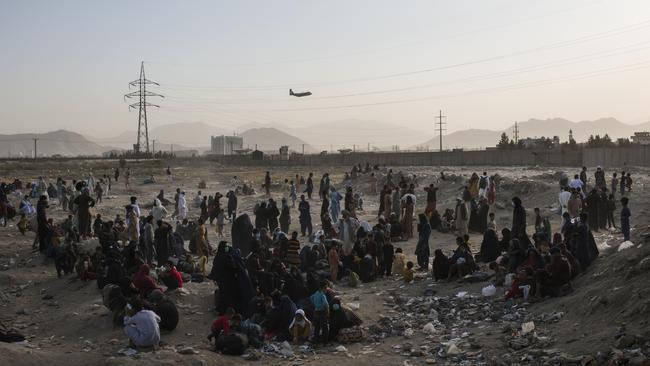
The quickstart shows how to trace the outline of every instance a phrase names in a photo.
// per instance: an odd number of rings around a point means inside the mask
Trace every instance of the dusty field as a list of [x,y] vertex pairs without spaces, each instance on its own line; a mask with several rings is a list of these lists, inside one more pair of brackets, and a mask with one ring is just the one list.
[[[595,233],[596,240],[602,247],[601,258],[573,283],[574,291],[569,295],[532,304],[513,304],[502,301],[504,289],[499,287],[496,298],[481,298],[481,288],[488,283],[467,284],[456,282],[434,283],[431,277],[419,277],[414,284],[404,285],[400,278],[385,279],[356,288],[337,287],[344,303],[360,303],[359,313],[371,336],[366,342],[345,346],[348,352],[336,352],[333,346],[304,354],[296,347],[294,357],[285,359],[273,354],[259,353],[262,364],[317,365],[336,364],[375,365],[466,364],[559,364],[606,361],[616,356],[619,348],[622,356],[643,363],[642,353],[649,354],[650,266],[648,170],[633,169],[634,189],[630,196],[632,214],[632,242],[642,246],[615,252],[623,237],[619,232]],[[210,282],[186,284],[187,294],[174,295],[181,317],[178,328],[161,336],[165,346],[154,352],[127,357],[117,353],[129,343],[120,328],[114,328],[95,283],[82,283],[72,275],[57,280],[53,264],[44,264],[42,258],[30,250],[35,234],[29,233],[23,238],[12,223],[6,228],[0,228],[0,321],[28,336],[28,341],[15,344],[0,343],[0,365],[119,365],[140,364],[237,365],[247,362],[243,358],[222,356],[211,351],[206,337],[215,315],[212,311],[212,295],[215,285]],[[550,168],[433,167],[393,169],[417,174],[419,181],[417,213],[423,211],[426,198],[422,188],[432,182],[440,185],[438,208],[452,208],[464,182],[474,172],[498,173],[503,179],[494,208],[499,229],[510,226],[512,213],[509,203],[513,195],[520,195],[527,210],[529,226],[534,223],[532,209],[539,206],[551,219],[553,230],[559,229],[560,216],[551,212],[557,205],[558,184],[554,173],[564,170],[574,174],[574,169]],[[226,193],[233,175],[255,183],[256,196],[239,196],[239,212],[249,212],[256,202],[266,198],[261,192],[264,170],[226,168],[201,162],[188,166],[172,166],[175,177],[174,183],[165,182],[163,173],[166,163],[130,163],[135,178],[129,191],[120,181],[94,211],[110,218],[122,213],[130,195],[138,196],[142,206],[163,189],[170,200],[176,187],[186,190],[190,206],[201,178],[208,182],[203,194]],[[8,181],[17,176],[25,182],[42,175],[53,182],[58,175],[69,181],[86,175],[92,169],[96,177],[108,173],[117,163],[83,161],[49,166],[44,164],[2,163],[0,180]],[[428,302],[436,309],[445,329],[425,335],[421,302]],[[448,251],[455,247],[453,235],[434,232],[430,241],[431,252],[439,248]],[[521,323],[534,320],[536,328],[527,345],[520,348],[510,341],[521,338]],[[377,197],[366,194],[362,219],[376,223]],[[315,186],[323,172],[331,172],[335,186],[339,187],[346,167],[319,168],[314,168]],[[387,319],[403,321],[403,326],[413,332],[398,330],[382,335],[377,326],[388,324]],[[307,175],[309,170],[271,170],[274,183],[299,174]],[[416,239],[396,244],[414,261]],[[317,198],[312,203],[314,230],[319,228],[320,203]],[[62,221],[67,213],[53,207],[48,213],[57,222]],[[183,356],[175,350],[192,346],[199,353]],[[441,170],[460,177],[437,182]],[[297,208],[292,210],[292,230],[299,230]],[[142,181],[153,173],[158,179],[158,184],[143,185]],[[288,194],[279,187],[271,193],[277,201]],[[480,235],[471,235],[476,251],[481,241]],[[210,243],[215,246],[217,239],[214,230],[210,230]],[[455,296],[460,291],[467,291],[469,296],[461,300]],[[190,207],[190,216],[198,215],[199,208]],[[448,346],[451,339],[460,353]],[[368,188],[359,182],[360,190]]]

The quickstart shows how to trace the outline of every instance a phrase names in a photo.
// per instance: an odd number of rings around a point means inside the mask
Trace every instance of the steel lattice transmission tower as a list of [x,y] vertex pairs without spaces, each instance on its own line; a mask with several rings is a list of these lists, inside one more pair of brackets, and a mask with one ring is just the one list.
[[136,86],[139,90],[124,95],[125,98],[139,98],[138,102],[129,105],[129,110],[139,108],[137,141],[134,145],[134,151],[136,155],[138,155],[143,152],[142,149],[144,142],[145,153],[150,154],[148,133],[147,114],[147,107],[155,107],[159,108],[160,106],[147,102],[146,97],[159,97],[164,98],[164,96],[147,90],[147,85],[160,85],[153,81],[146,79],[144,67],[144,62],[141,62],[140,78],[129,83],[129,89]]

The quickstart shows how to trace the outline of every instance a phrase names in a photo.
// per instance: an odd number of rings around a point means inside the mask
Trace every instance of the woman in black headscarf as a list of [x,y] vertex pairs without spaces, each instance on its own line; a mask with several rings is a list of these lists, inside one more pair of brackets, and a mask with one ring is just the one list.
[[209,278],[213,280],[217,283],[219,293],[218,302],[215,306],[219,313],[223,314],[228,307],[236,308],[240,308],[240,302],[239,289],[237,277],[237,267],[233,258],[230,252],[230,248],[225,241],[221,241],[218,246],[217,253],[213,261],[213,266]]
[[330,340],[334,340],[338,335],[340,330],[343,329],[361,325],[363,321],[352,310],[342,307],[340,299],[341,298],[335,297],[330,305],[330,325],[329,334]]
[[249,308],[248,305],[255,294],[246,266],[239,249],[233,249],[232,256],[236,270],[237,282],[239,289],[239,298],[240,304],[237,308],[246,318],[253,314],[248,313]]
[[487,263],[494,261],[501,254],[500,245],[496,233],[490,229],[485,232],[481,245],[480,250],[480,261]]

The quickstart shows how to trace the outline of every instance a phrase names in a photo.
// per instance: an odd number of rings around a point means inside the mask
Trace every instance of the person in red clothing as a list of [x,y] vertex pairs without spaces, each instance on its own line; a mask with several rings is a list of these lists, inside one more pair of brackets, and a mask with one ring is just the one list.
[[146,297],[154,290],[159,288],[153,278],[149,275],[150,269],[147,264],[143,264],[138,272],[134,275],[132,280],[133,284],[139,291],[141,296]]
[[235,313],[235,309],[228,307],[223,315],[219,316],[212,324],[211,329],[211,334],[207,337],[210,341],[214,338],[218,338],[220,334],[227,335],[230,333],[230,322]]
[[172,291],[183,287],[183,281],[181,275],[171,261],[167,261],[164,265],[165,271],[160,273],[159,276],[161,280],[167,287],[167,291]]

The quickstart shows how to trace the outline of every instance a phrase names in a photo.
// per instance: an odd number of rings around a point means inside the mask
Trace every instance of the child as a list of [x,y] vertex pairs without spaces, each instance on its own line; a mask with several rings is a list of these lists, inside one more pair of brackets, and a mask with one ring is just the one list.
[[614,194],[610,194],[608,197],[607,206],[607,223],[608,228],[616,228],[616,226],[614,220],[614,212],[616,209],[616,205],[615,201]]
[[27,230],[27,226],[28,222],[25,214],[21,212],[21,216],[17,226],[22,235],[24,236]]
[[497,230],[497,227],[495,219],[495,214],[494,212],[490,212],[489,215],[489,221],[487,227],[487,228],[493,230],[496,234]]
[[217,215],[217,220],[216,231],[219,238],[223,237],[223,230],[225,217],[224,210],[220,209]]
[[102,222],[101,214],[97,214],[96,217],[96,218],[93,224],[93,230],[95,237],[98,237],[103,225],[103,220]]
[[630,221],[631,212],[628,207],[629,199],[626,197],[622,197],[621,200],[622,207],[620,215],[621,221],[621,229],[624,237],[624,241],[630,241]]
[[507,271],[505,267],[495,261],[489,264],[489,268],[494,271],[494,280],[493,282],[495,286],[503,286],[505,282],[505,277],[507,273]]
[[406,269],[404,270],[404,274],[403,278],[405,283],[408,284],[412,282],[414,278],[414,269],[413,271],[414,264],[412,261],[408,261],[406,265]]
[[395,254],[393,259],[392,268],[392,272],[393,274],[404,275],[405,267],[405,256],[403,252],[402,248],[398,248],[395,250]]

